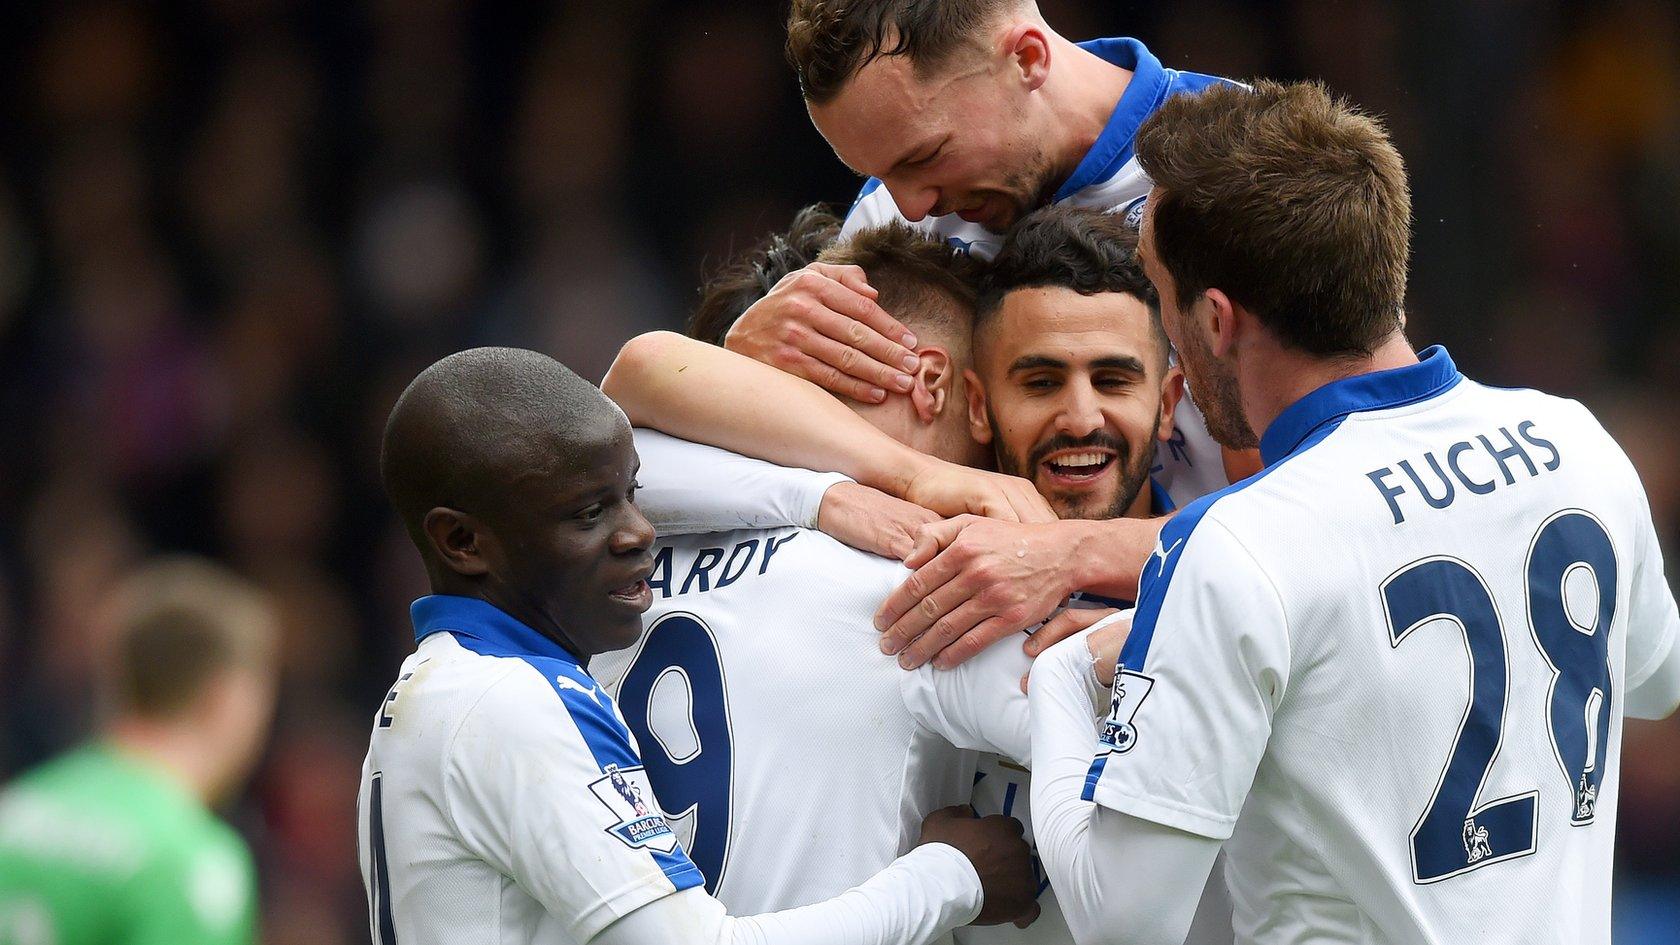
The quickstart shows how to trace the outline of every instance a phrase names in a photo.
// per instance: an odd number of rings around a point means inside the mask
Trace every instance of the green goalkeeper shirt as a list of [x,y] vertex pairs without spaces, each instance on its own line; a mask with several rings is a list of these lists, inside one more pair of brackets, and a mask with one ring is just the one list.
[[0,945],[242,945],[253,940],[255,897],[254,871],[249,851],[239,836],[187,791],[160,772],[102,745],[74,751],[24,774],[0,794]]

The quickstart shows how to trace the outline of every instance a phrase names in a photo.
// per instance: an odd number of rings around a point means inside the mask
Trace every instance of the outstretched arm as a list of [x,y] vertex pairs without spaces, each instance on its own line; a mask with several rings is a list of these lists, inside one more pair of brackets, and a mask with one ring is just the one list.
[[1021,521],[1050,521],[1055,517],[1027,480],[969,469],[930,457],[893,440],[815,385],[724,349],[668,332],[655,332],[636,337],[626,344],[603,382],[602,389],[624,409],[634,424],[785,465],[844,473],[856,481],[947,515],[969,513]]
[[661,536],[790,526],[817,528],[825,495],[831,487],[847,481],[844,475],[784,467],[670,436],[653,429],[635,428],[633,437],[640,462],[636,503]]

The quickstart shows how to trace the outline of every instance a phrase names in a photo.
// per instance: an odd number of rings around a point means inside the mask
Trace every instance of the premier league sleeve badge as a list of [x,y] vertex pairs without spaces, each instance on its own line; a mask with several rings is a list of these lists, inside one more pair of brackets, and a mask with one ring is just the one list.
[[1155,681],[1152,677],[1121,668],[1117,673],[1112,691],[1110,710],[1099,736],[1099,751],[1103,753],[1126,753],[1135,746],[1138,735],[1133,719],[1140,706],[1151,690]]
[[671,854],[677,846],[677,839],[659,807],[643,766],[625,767],[609,764],[603,769],[605,776],[588,785],[591,791],[617,821],[605,829],[633,849],[645,848]]

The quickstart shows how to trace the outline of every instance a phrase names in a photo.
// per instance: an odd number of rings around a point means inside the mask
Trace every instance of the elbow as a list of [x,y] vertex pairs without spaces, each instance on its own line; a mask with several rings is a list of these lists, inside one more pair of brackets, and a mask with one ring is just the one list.
[[601,391],[617,403],[635,426],[657,426],[657,419],[653,414],[651,402],[642,395],[648,388],[660,365],[669,361],[688,338],[670,331],[653,331],[631,338],[622,347],[601,383]]

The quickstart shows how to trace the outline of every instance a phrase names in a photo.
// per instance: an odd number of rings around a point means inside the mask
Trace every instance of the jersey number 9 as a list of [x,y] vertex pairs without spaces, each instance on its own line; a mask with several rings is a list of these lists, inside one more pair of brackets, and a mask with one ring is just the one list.
[[618,703],[637,739],[645,769],[661,805],[705,881],[706,892],[715,895],[726,865],[730,834],[733,743],[723,670],[715,637],[703,621],[688,613],[667,614],[656,621],[623,679]]

